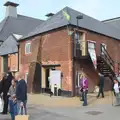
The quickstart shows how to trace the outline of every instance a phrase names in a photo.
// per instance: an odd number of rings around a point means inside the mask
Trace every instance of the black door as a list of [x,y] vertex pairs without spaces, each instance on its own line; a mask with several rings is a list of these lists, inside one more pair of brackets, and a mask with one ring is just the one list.
[[49,69],[46,69],[46,88],[50,89],[49,88]]
[[6,56],[3,56],[3,72],[8,72],[8,55],[4,55]]

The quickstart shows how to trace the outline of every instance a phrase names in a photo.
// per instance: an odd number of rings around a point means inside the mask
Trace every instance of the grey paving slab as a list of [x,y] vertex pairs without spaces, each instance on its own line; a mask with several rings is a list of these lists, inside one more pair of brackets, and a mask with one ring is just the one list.
[[10,120],[10,116],[8,115],[0,115],[0,120]]
[[[73,119],[86,120],[94,120],[98,119],[96,120],[102,120],[100,119],[105,120],[115,120],[113,119],[119,120],[120,112],[119,114],[120,108],[120,107],[114,107],[111,105],[98,105],[100,106],[90,107],[84,107],[68,108],[56,108],[49,110],[52,112],[59,113],[59,114],[68,116]],[[92,114],[87,114],[89,113],[94,113]],[[96,114],[97,113],[99,114]]]
[[[76,107],[72,108],[72,107],[70,108],[66,107],[62,108],[64,107],[54,108],[48,108],[41,106],[32,105],[28,107],[28,111],[29,115],[30,115],[29,120],[54,120],[52,119],[57,120],[97,120],[95,119],[100,120],[119,120],[120,114],[120,107],[114,107],[110,105],[100,105],[92,107]],[[10,120],[10,116],[9,115],[7,116],[0,115],[0,120]]]

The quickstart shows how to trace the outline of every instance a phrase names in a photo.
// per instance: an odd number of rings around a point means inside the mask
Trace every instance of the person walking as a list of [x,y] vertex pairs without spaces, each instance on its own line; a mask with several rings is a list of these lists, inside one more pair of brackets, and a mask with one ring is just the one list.
[[85,75],[84,73],[83,75],[83,76],[82,80],[83,78],[82,82],[83,94],[83,106],[87,106],[88,105],[87,100],[88,87],[88,80]]
[[10,111],[9,111],[11,115],[11,119],[14,120],[15,120],[15,115],[17,115],[17,104],[15,100],[15,98],[16,94],[15,96],[16,90],[16,84],[14,79],[13,78],[12,83],[10,87],[8,92],[9,98],[9,105]]
[[21,73],[17,73],[16,76],[16,80],[18,81],[16,87],[16,95],[17,105],[18,113],[16,114],[20,114],[23,115],[24,114],[23,111],[24,109],[25,113],[26,114],[27,114],[27,110],[26,106],[27,102],[27,85],[24,79],[23,78],[22,74]]
[[100,96],[100,94],[102,94],[102,98],[104,98],[104,90],[103,92],[104,86],[104,74],[103,76],[100,72],[99,75],[99,84],[98,82],[99,91],[97,97],[98,99]]
[[116,106],[120,105],[120,84],[117,79],[114,79],[114,88],[113,86],[114,90],[116,99]]

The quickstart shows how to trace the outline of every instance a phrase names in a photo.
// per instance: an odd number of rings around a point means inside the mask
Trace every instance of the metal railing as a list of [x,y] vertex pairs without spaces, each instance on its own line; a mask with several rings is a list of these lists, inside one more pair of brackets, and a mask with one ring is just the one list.
[[76,40],[78,41],[74,41],[74,56],[77,57],[86,56],[87,54],[87,44],[85,43],[88,43],[84,40]]
[[103,45],[102,48],[101,55],[102,57],[107,63],[111,68],[114,72],[115,64],[114,62],[107,51]]

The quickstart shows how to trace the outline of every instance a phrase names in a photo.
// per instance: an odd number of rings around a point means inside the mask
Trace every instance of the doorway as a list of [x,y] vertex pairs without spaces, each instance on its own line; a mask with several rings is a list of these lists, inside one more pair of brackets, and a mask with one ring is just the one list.
[[3,72],[6,72],[7,74],[8,70],[8,55],[4,55],[6,56],[3,56]]
[[50,89],[48,88],[50,88],[49,81],[49,75],[50,69],[46,69],[46,88]]

